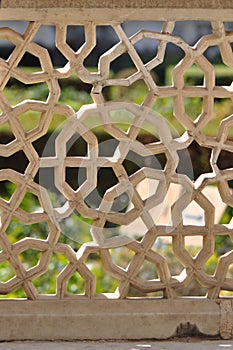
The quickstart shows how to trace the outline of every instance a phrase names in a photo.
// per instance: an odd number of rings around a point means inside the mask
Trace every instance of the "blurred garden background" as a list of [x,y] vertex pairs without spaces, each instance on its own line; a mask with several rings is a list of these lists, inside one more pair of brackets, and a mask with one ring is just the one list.
[[[77,112],[82,105],[93,103],[90,93],[91,87],[80,80],[77,75],[73,75],[68,78],[59,81],[61,92],[59,103],[69,105]],[[82,244],[90,240],[90,222],[77,213],[61,223],[62,231],[60,241],[71,245],[76,252]],[[3,93],[13,107],[27,99],[46,101],[49,92],[46,84],[25,85],[15,79],[10,79]],[[106,101],[121,100],[127,95],[127,99],[137,104],[141,104],[148,92],[145,82],[141,80],[127,87],[117,86],[111,86],[104,88],[103,92]],[[56,278],[68,262],[63,255],[55,254],[46,273],[34,281],[39,293],[51,294],[56,292]],[[46,223],[27,225],[13,219],[6,232],[12,244],[28,236],[42,239],[46,239],[49,229]],[[119,282],[106,273],[97,254],[93,254],[88,257],[87,265],[95,275],[97,280],[97,293],[114,292]],[[188,151],[191,159],[193,171],[193,181],[203,173],[212,172],[209,162],[210,150],[193,142]],[[215,136],[222,119],[233,114],[233,104],[232,99],[215,99],[213,118],[204,130],[206,136]],[[167,59],[152,72],[155,81],[159,86],[172,85],[172,71],[177,62],[181,59],[181,52],[175,50]],[[179,136],[185,131],[173,116],[173,98],[157,98],[153,111],[165,117],[171,127]],[[233,71],[222,63],[218,50],[215,46],[212,51],[208,53],[208,59],[215,64],[216,85],[232,85]],[[205,269],[208,274],[213,274],[220,256],[233,248],[233,244],[229,236],[216,236],[215,253],[207,263]],[[172,275],[179,275],[182,270],[182,266],[172,253],[171,243],[165,240],[158,239],[154,249],[167,259]],[[28,164],[27,159],[23,152],[19,152],[9,157],[0,157],[0,169],[14,169],[24,174]],[[54,117],[47,134],[33,143],[38,155],[42,155],[48,142],[66,119],[60,115]],[[112,45],[114,38],[102,26],[99,31],[99,46],[103,36],[105,45],[99,48],[86,62],[90,70],[95,70],[99,55]],[[125,57],[113,65],[111,73],[113,77],[127,77],[134,71],[129,57]],[[112,249],[112,257],[115,263],[126,269],[133,253],[125,247]],[[185,85],[203,85],[204,73],[194,64],[185,74]],[[200,98],[185,98],[185,108],[188,115],[194,120],[201,114],[202,102]],[[29,111],[20,116],[20,122],[26,131],[31,130],[38,125],[40,113]],[[69,280],[68,289],[69,293],[84,293],[84,281],[77,273]],[[21,205],[22,209],[28,212],[37,211],[40,207],[37,198],[32,194],[28,193]],[[111,173],[103,172],[99,176],[99,186],[98,190],[101,197],[109,186],[115,183]],[[201,22],[194,32],[194,27],[187,26],[190,33],[188,40],[195,42],[202,35],[209,32],[208,24]],[[27,269],[35,265],[41,253],[34,250],[28,250],[20,256]],[[146,261],[140,272],[141,278],[146,280],[158,278],[156,267]],[[179,295],[201,295],[205,295],[205,289],[194,281],[189,287],[179,291]],[[0,282],[6,282],[15,274],[10,264],[4,262],[0,267]],[[222,152],[218,165],[220,169],[233,168],[233,155],[229,152]],[[6,181],[0,183],[0,196],[6,200],[10,199],[14,190],[14,184]],[[29,55],[23,59],[21,69],[31,73],[38,71],[36,60]],[[8,124],[0,126],[1,144],[8,144],[14,137]],[[219,219],[219,223],[228,225],[233,215],[233,208],[226,206]],[[76,141],[70,148],[70,155],[82,152],[85,156],[85,149],[81,142]],[[146,143],[156,141],[156,137],[145,131],[140,134],[141,142]],[[126,162],[125,166],[129,175],[138,167],[139,160]],[[100,126],[95,131],[100,143],[108,140],[108,136]],[[0,41],[0,56],[5,59],[12,49]],[[152,50],[142,47],[141,55],[144,62],[151,60]],[[70,184],[74,189],[77,184],[77,174],[71,171],[67,176]],[[193,257],[201,249],[197,244],[187,244],[187,249]],[[54,46],[49,48],[55,64],[64,64],[56,54]],[[75,38],[75,28],[71,27],[69,41],[77,50]],[[6,297],[25,297],[24,291],[19,289]],[[53,176],[49,174],[38,174],[35,180],[43,186],[43,176]],[[229,139],[233,141],[233,127],[229,131]],[[134,31],[136,24],[130,25],[128,31]],[[229,272],[229,277],[233,278],[233,265]],[[109,227],[115,230],[121,232],[121,227]],[[229,186],[233,189],[233,181],[229,181]],[[152,297],[162,295],[153,292]],[[164,159],[159,159],[162,168]],[[82,237],[77,240],[77,232]],[[81,27],[79,36],[83,36]],[[138,292],[131,290],[132,295]]]

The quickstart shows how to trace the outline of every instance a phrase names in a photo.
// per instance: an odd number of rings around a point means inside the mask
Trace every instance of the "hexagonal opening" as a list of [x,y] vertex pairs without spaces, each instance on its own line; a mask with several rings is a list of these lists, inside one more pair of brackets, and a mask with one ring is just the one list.
[[[214,253],[208,260],[203,267],[204,271],[210,275],[214,275],[215,272],[219,262],[221,256],[229,252],[233,249],[233,243],[229,235],[215,235],[215,246]],[[231,265],[230,272],[231,273],[232,271],[232,267]]]
[[41,117],[41,113],[36,111],[31,111],[33,110],[29,111],[28,111],[19,116],[18,115],[18,119],[23,128],[25,132],[29,132],[29,131],[33,130],[39,126]]
[[204,72],[195,64],[188,68],[190,69],[185,70],[184,77],[185,85],[191,85],[189,86],[197,85],[195,86],[199,85],[203,86],[205,77]]
[[86,175],[87,171],[86,168],[83,167],[79,168],[74,167],[70,168],[67,167],[66,170],[66,178],[65,176],[66,181],[73,190],[75,191],[87,180],[87,176]]
[[79,249],[80,245],[91,241],[92,240],[90,231],[93,220],[84,218],[76,211],[75,210],[72,214],[65,218],[61,219],[59,219],[59,224],[61,231],[61,235],[59,240],[60,242],[68,244],[76,251]]
[[184,209],[183,214],[183,224],[186,225],[204,226],[205,224],[205,213],[203,209],[194,201],[193,201]]
[[[120,228],[120,232],[122,235],[126,235],[133,238],[134,239],[140,239],[147,233],[148,229],[143,221],[139,216],[138,218],[131,222],[126,225],[121,225]],[[133,208],[132,205],[130,205],[128,211],[129,211]]]
[[203,246],[203,237],[200,235],[195,235],[190,236],[185,236],[185,250],[187,250],[192,257],[195,258],[200,250]]
[[169,268],[171,276],[174,277],[180,275],[184,267],[183,266],[179,260],[178,260],[173,251],[171,241],[172,243],[172,237],[168,236],[161,236],[159,237],[158,237],[153,247],[153,250],[160,255],[165,258]]
[[[113,85],[109,86],[103,88],[103,93],[107,101],[108,100],[117,100],[124,99],[126,95],[128,100],[139,105],[142,104],[147,95],[149,91],[147,86],[144,80],[140,79],[138,79],[138,80],[130,84],[130,86],[117,85]],[[133,74],[137,70],[129,68],[127,69],[123,69],[117,73],[116,72],[116,77],[120,77],[120,79],[125,79],[121,77],[126,76],[131,73]],[[128,119],[128,115],[125,111],[124,114],[126,117],[125,122],[127,123]],[[123,129],[123,126],[122,129],[126,130],[126,126],[125,125]],[[124,126],[124,120],[122,120]],[[122,115],[123,117],[123,112]]]
[[15,271],[10,262],[6,261],[4,261],[4,262],[0,264],[0,282],[6,282],[8,281],[15,276]]
[[221,297],[225,298],[223,297],[227,298],[225,297],[231,297],[232,299],[233,295],[233,291],[232,291],[221,289],[219,293],[219,297],[221,298]]
[[124,246],[116,248],[113,249],[110,249],[110,253],[112,258],[113,263],[120,267],[124,269],[126,269],[131,261],[135,255],[135,251],[131,250]]
[[56,294],[56,288],[57,278],[59,274],[65,267],[68,263],[68,259],[62,254],[53,254],[50,260],[48,268],[46,272],[41,274],[40,276],[34,279],[33,278],[33,283],[35,286],[39,294]]
[[21,287],[18,288],[13,291],[12,291],[5,295],[3,294],[1,295],[0,293],[0,300],[3,299],[13,299],[18,298],[23,299],[27,299],[27,296],[23,288]]
[[19,241],[24,238],[31,237],[41,239],[47,239],[48,235],[50,231],[47,223],[45,222],[41,222],[29,225],[25,224],[17,219],[13,217],[11,221],[6,230],[6,233],[11,244],[15,244],[14,243]]
[[196,120],[201,113],[202,111],[203,99],[202,99],[198,97],[191,98],[187,97],[185,97],[184,100],[185,113],[190,117],[192,121]]
[[[66,37],[66,43],[71,47],[74,52],[78,51],[81,46],[85,43],[85,33],[84,26],[80,25],[69,25],[67,26]],[[74,39],[77,38],[78,38],[78,40]]]
[[25,270],[29,270],[37,265],[41,257],[41,251],[38,251],[34,249],[27,249],[19,254],[18,256]]
[[159,278],[156,265],[152,263],[147,260],[144,260],[143,264],[142,264],[138,273],[138,277],[143,280],[146,281],[154,280]]
[[105,167],[103,168],[99,168],[97,176],[97,185],[95,189],[87,196],[84,199],[88,207],[93,208],[98,208],[106,191],[118,183],[118,179],[113,169],[111,168]]
[[[166,193],[164,193],[164,200],[162,204],[161,205],[161,209],[160,214],[156,223],[158,225],[163,225],[170,226],[172,222],[171,217],[171,209],[173,204],[178,201],[181,195],[183,188],[181,184],[177,184],[171,183],[168,188]],[[168,227],[168,231],[169,233],[169,229]]]
[[[5,60],[7,60],[9,58],[16,47],[16,45],[15,45],[11,42],[6,39],[0,39],[0,47],[5,49],[1,49],[0,57]],[[0,33],[1,35],[1,31]]]
[[25,169],[26,170],[29,163],[28,159],[23,151],[20,151],[16,152],[12,155],[8,157],[4,157],[0,156],[0,169],[7,169],[9,168],[15,170],[20,173],[22,174],[25,173]]
[[84,295],[85,293],[85,283],[84,279],[80,276],[78,272],[75,272],[72,276],[67,282],[67,293],[70,294],[75,294]]
[[222,150],[219,155],[217,163],[217,165],[221,171],[222,170],[233,168],[233,153],[228,151]]
[[179,152],[179,156],[180,160],[178,165],[179,173],[181,173],[185,174],[195,181],[199,176],[205,173],[209,173],[212,172],[212,168],[210,164],[211,151],[209,148],[201,146],[195,141],[193,141],[187,148],[187,149],[181,152]]
[[[224,118],[225,118],[229,117],[232,113],[233,112],[232,105],[232,100],[229,98],[215,98],[213,102],[213,114],[209,120],[205,125],[202,130],[202,134],[203,133],[208,136],[216,137],[217,133],[218,135],[220,125]],[[231,128],[229,128],[228,136],[229,134],[230,136],[229,140],[232,140],[233,136],[233,132]]]
[[1,124],[0,128],[1,132],[1,138],[0,142],[1,144],[6,145],[10,143],[14,140],[15,140],[15,135],[14,135],[8,122]]
[[[3,92],[8,101],[11,106],[15,106],[21,103],[26,100],[46,101],[48,97],[49,93],[48,87],[46,83],[41,83],[30,85],[32,84],[24,84],[18,80],[14,79],[11,86],[4,89]],[[25,112],[24,115],[28,116],[29,122],[30,124],[30,118],[34,118],[34,114],[38,113],[38,112],[31,110],[33,111]],[[23,124],[25,128],[25,123],[23,123]]]
[[26,193],[19,207],[25,211],[29,213],[38,212],[43,212],[43,210],[40,201],[37,196],[30,192],[26,192]]
[[0,181],[0,185],[1,191],[0,197],[7,201],[11,201],[10,200],[17,187],[18,186],[14,183],[7,180],[3,180],[5,181]]
[[88,146],[86,142],[83,138],[82,136],[81,136],[77,133],[75,133],[69,140],[66,144],[66,152],[68,157],[77,156],[87,156],[88,150]]

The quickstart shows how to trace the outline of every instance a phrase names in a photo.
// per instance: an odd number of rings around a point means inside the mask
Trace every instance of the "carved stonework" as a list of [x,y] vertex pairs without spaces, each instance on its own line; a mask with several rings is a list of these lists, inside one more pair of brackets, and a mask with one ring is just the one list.
[[[87,260],[93,253],[99,256],[105,271],[118,282],[114,297],[127,298],[131,287],[143,294],[159,292],[166,298],[172,298],[194,280],[206,289],[208,298],[217,299],[221,290],[233,291],[233,280],[227,276],[228,269],[233,262],[233,251],[229,250],[220,257],[217,268],[213,274],[208,274],[205,269],[207,261],[214,255],[215,236],[224,235],[233,236],[232,221],[225,226],[215,222],[216,203],[212,202],[205,192],[208,185],[215,185],[224,205],[233,206],[233,194],[229,183],[233,178],[233,170],[230,166],[223,169],[219,167],[219,155],[225,151],[232,160],[233,142],[229,137],[229,131],[233,126],[233,115],[222,116],[217,132],[213,135],[206,134],[206,128],[213,119],[216,100],[232,99],[232,86],[217,85],[215,67],[206,57],[206,50],[214,45],[218,47],[222,61],[227,68],[233,69],[232,50],[233,32],[226,29],[222,20],[210,23],[211,33],[204,36],[193,46],[174,34],[175,22],[164,22],[161,32],[142,29],[131,36],[127,35],[122,24],[109,22],[117,39],[116,44],[100,56],[98,66],[94,71],[85,67],[86,59],[96,46],[96,26],[92,21],[84,26],[85,41],[76,52],[67,42],[67,33],[69,22],[66,17],[63,22],[56,21],[56,48],[68,63],[58,69],[53,64],[48,50],[34,41],[43,22],[31,21],[23,35],[7,27],[0,28],[0,39],[6,39],[15,46],[7,59],[0,59],[0,89],[1,126],[9,125],[13,137],[11,141],[0,144],[0,155],[6,162],[18,152],[22,152],[28,163],[23,172],[9,168],[0,170],[0,182],[7,181],[15,186],[14,194],[7,200],[1,197],[0,263],[8,262],[14,272],[11,279],[0,283],[0,294],[7,294],[21,287],[29,299],[40,299],[40,291],[35,282],[39,277],[44,276],[54,255],[61,254],[66,262],[57,279],[57,289],[54,298],[64,298],[68,296],[67,283],[77,271],[85,285],[84,294],[90,298],[96,297],[96,278]],[[91,88],[90,103],[76,109],[61,103],[61,82],[72,75]],[[78,230],[76,240],[81,244],[77,251],[67,244],[59,242],[62,229],[62,220],[67,220],[78,213],[85,217],[90,229],[90,242],[82,242],[82,232]],[[44,84],[49,92],[44,100],[24,99],[14,106],[4,92],[11,77],[25,85]],[[186,157],[182,157],[193,142],[209,150],[209,170],[200,169],[201,176],[194,180],[188,173]],[[182,58],[177,57],[177,63],[172,72],[172,82],[160,87],[155,78],[156,69],[165,61],[169,42],[182,52]],[[173,249],[172,253],[182,266],[181,273],[176,277],[166,259],[156,248],[160,239],[170,239]],[[36,141],[49,133],[51,123],[61,115],[65,123],[60,125],[53,134],[54,150],[39,154],[36,149]],[[174,133],[162,112],[158,114],[155,106],[159,99],[173,99],[173,121],[181,127],[179,133]],[[125,54],[130,57],[135,70],[127,71],[125,77],[112,76],[110,64]],[[202,209],[204,222],[200,225],[186,225],[184,213],[191,203]],[[150,39],[158,44],[151,59],[145,63],[137,50],[137,44],[144,39]],[[54,204],[47,181],[38,181],[36,176],[43,169],[50,169],[54,175],[54,183],[60,202]],[[168,205],[169,219],[163,223],[159,222],[158,215],[168,192],[175,187],[180,187],[179,195]],[[7,236],[14,220],[27,227],[28,236],[13,242]],[[186,85],[184,76],[194,64],[198,67],[203,77],[201,85]],[[36,57],[40,66],[35,73],[21,69],[20,62],[26,53]],[[137,103],[132,101],[128,91],[131,86],[144,81],[145,90],[143,100]],[[191,236],[198,236],[203,240],[198,253],[193,257],[186,248],[186,239]],[[112,257],[113,249],[126,249],[128,256],[128,265],[123,268]],[[39,210],[25,211],[21,204],[28,192],[37,199]],[[107,169],[114,175],[115,183],[109,183],[107,176],[104,190],[100,194],[98,173]],[[39,253],[38,263],[34,266],[23,264],[20,256],[29,250]],[[145,262],[150,263],[158,275],[154,278],[140,278],[140,272]],[[187,99],[200,98],[200,113],[196,116],[187,110]],[[113,86],[122,88],[121,100],[107,97],[106,89]],[[81,168],[75,187],[68,182],[67,172]],[[94,128],[101,126],[109,138],[104,145],[99,141]],[[40,235],[33,237],[32,225],[40,223],[48,228]],[[85,144],[85,151],[68,152],[78,138]],[[58,1],[35,1],[35,7],[58,7]],[[125,6],[151,6],[152,1],[124,1]],[[144,144],[139,137],[142,130],[146,130],[155,137]],[[132,161],[132,157],[137,157],[137,169],[131,172],[126,169],[126,161]],[[38,123],[28,130],[22,120],[38,117]],[[21,1],[2,1],[2,8],[20,6]],[[154,184],[145,195],[138,189],[143,182]],[[83,2],[59,1],[59,6],[80,6]],[[131,235],[125,233],[127,227],[136,222],[136,231]],[[228,6],[230,1],[217,1],[219,5]],[[196,1],[195,6],[204,6],[205,1]],[[161,165],[157,159],[162,155],[165,163]],[[106,2],[106,6],[115,6],[116,2]],[[73,294],[72,298],[80,298],[79,294]],[[27,1],[22,1],[22,7],[27,5]],[[76,41],[81,40],[77,34]],[[74,97],[79,99],[79,93]]]

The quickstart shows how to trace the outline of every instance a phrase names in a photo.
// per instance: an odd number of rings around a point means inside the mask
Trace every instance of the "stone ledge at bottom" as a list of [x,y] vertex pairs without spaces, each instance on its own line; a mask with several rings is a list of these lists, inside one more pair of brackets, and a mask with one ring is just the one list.
[[101,340],[164,339],[168,339],[174,336],[180,336],[195,332],[207,336],[219,336],[221,312],[219,304],[215,301],[197,298],[191,298],[167,300],[163,299],[128,299],[124,300],[96,299],[90,300],[85,298],[78,300],[71,299],[63,300],[38,300],[34,301],[24,300],[4,300],[0,301],[0,341],[27,340]]

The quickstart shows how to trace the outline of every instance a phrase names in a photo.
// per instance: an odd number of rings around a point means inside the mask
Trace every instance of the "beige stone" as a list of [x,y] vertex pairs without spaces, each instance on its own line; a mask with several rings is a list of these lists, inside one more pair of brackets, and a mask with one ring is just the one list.
[[[1,125],[8,124],[15,138],[7,144],[0,144],[0,156],[6,158],[23,151],[29,163],[23,173],[12,169],[0,169],[0,182],[8,181],[15,184],[15,191],[9,199],[0,198],[1,225],[0,230],[0,263],[7,264],[12,268],[12,278],[0,283],[0,294],[8,295],[21,287],[28,300],[1,300],[0,305],[0,340],[33,339],[131,339],[156,338],[165,339],[175,335],[195,331],[207,335],[220,335],[225,338],[232,337],[232,301],[218,300],[222,290],[232,295],[233,284],[228,272],[233,263],[233,251],[230,249],[220,257],[215,270],[211,274],[206,272],[206,264],[214,255],[216,235],[233,235],[232,220],[227,226],[215,222],[216,201],[204,192],[208,185],[215,185],[223,205],[233,206],[232,189],[228,186],[233,177],[232,167],[221,169],[218,163],[221,152],[233,153],[233,144],[228,134],[233,125],[233,115],[224,116],[214,136],[207,136],[204,129],[213,118],[215,99],[232,99],[232,86],[217,85],[214,65],[204,56],[208,47],[217,46],[221,52],[222,62],[232,70],[232,51],[233,33],[225,28],[225,21],[233,19],[232,1],[178,1],[123,1],[100,2],[52,1],[1,1],[0,16],[1,20],[29,20],[24,35],[8,27],[0,27],[0,39],[11,42],[14,48],[9,58],[0,60],[0,89]],[[188,149],[193,142],[211,150],[210,171],[193,180],[178,170],[180,159],[179,152]],[[90,242],[83,242],[77,251],[69,245],[60,242],[61,222],[77,212],[89,220]],[[60,80],[76,76],[84,83],[92,87],[91,93],[92,103],[75,110],[71,106],[60,103],[61,95]],[[3,91],[12,77],[28,86],[43,83],[49,91],[46,101],[26,99],[13,106]],[[96,28],[98,24],[111,25],[118,39],[117,44],[100,56],[96,71],[86,68],[86,59],[96,47]],[[210,21],[211,34],[204,36],[193,46],[174,33],[175,21],[204,19]],[[34,41],[42,24],[56,25],[56,47],[68,62],[64,67],[54,67],[48,50]],[[171,85],[159,86],[153,73],[166,59],[168,42],[185,53],[172,71]],[[48,133],[52,119],[61,114],[66,121],[56,135],[54,155],[38,155],[33,143]],[[108,101],[103,89],[114,86],[126,89],[143,80],[147,89],[142,104],[133,103],[125,91],[121,100]],[[35,283],[51,269],[51,262],[55,255],[63,255],[64,265],[57,274],[55,294],[43,294]],[[91,262],[93,254],[98,256],[105,273],[116,281],[117,287],[112,295],[97,294],[96,277]],[[65,200],[60,206],[53,203],[48,190],[34,179],[39,168],[53,168],[56,187]],[[97,205],[88,204],[89,197],[95,190],[98,194],[98,172],[101,167],[111,168],[118,182],[108,187]],[[154,112],[153,107],[158,99],[173,99],[173,116],[183,129],[178,136],[171,131],[165,117]],[[161,31],[142,29],[128,37],[121,22],[140,19],[164,21]],[[106,134],[110,134],[118,144],[112,155],[100,155],[101,146],[89,122],[102,125]],[[168,202],[170,222],[157,223],[153,210],[164,204],[165,195],[173,185],[182,187],[177,198]],[[157,250],[158,238],[169,238],[172,243],[171,253],[182,267],[178,276],[174,273],[165,256]],[[85,41],[76,53],[67,41],[67,29],[70,24],[84,25]],[[127,77],[112,76],[111,69],[112,63],[123,55],[129,55],[135,67],[135,72],[129,72]],[[183,214],[192,202],[203,212],[204,225],[186,225]],[[114,231],[105,233],[108,221],[116,225],[127,226],[139,219],[143,225],[145,232],[136,224],[137,237]],[[143,62],[136,45],[145,39],[158,43],[154,56],[149,62]],[[87,145],[87,155],[67,155],[67,144],[79,134]],[[67,182],[66,168],[84,168],[87,177],[75,189]],[[178,293],[196,280],[206,291],[206,297],[200,292],[199,298],[177,298]],[[28,227],[28,236],[15,242],[9,239],[10,223],[16,220]],[[203,84],[188,86],[183,77],[194,64],[203,72]],[[130,152],[137,153],[145,162],[130,176],[123,166]],[[41,67],[35,74],[20,68],[21,59],[28,53],[38,58]],[[40,210],[24,211],[21,204],[28,192],[38,199]],[[186,108],[187,98],[200,98],[201,111],[199,116],[189,115]],[[200,251],[194,256],[187,250],[186,237],[201,237]],[[68,283],[75,274],[79,276],[79,283],[84,285],[84,295],[70,293]],[[37,125],[28,131],[22,120],[32,111],[40,115]],[[145,127],[156,134],[157,140],[144,144],[139,141],[139,134]],[[140,183],[147,180],[158,183],[149,194],[142,196],[137,189]],[[150,165],[150,157],[162,154],[167,159],[164,169]],[[129,198],[131,204],[126,211],[114,209],[115,200],[123,197]],[[126,250],[127,266],[121,267],[112,254],[116,250]],[[49,229],[40,237],[33,237],[33,224],[45,223]],[[34,266],[23,260],[24,253],[31,250],[37,252],[38,260]],[[140,274],[148,262],[153,268],[153,276]],[[161,299],[150,299],[151,294],[160,293]],[[123,121],[127,126],[127,132],[118,125]],[[147,298],[128,298],[132,294],[136,297],[139,293]],[[83,233],[77,228],[77,235]]]
[[0,308],[1,315],[0,322],[0,340],[58,340],[85,339],[94,340],[103,339],[107,340],[120,339],[167,339],[183,332],[187,335],[195,329],[197,333],[200,332],[205,335],[219,336],[220,307],[213,301],[207,300],[160,300],[152,299],[144,300],[136,299],[120,301],[121,300],[87,300],[83,299],[78,301],[67,300],[59,301],[51,301],[47,300],[35,301],[0,301]]
[[56,8],[63,7],[67,8],[71,7],[76,8],[138,8],[192,8],[190,9],[197,8],[220,9],[229,8],[233,8],[232,0],[220,0],[216,1],[208,0],[198,0],[194,1],[190,0],[163,0],[165,1],[157,0],[92,0],[88,1],[80,0],[17,0],[2,0],[1,3],[2,8]]

